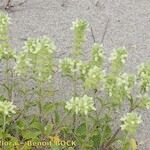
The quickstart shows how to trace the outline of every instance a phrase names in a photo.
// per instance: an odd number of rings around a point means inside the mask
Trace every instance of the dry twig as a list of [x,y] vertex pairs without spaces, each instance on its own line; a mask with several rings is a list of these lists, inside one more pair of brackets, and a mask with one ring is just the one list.
[[109,21],[111,20],[108,19],[105,26],[104,32],[102,36],[101,43],[103,43],[108,29]]

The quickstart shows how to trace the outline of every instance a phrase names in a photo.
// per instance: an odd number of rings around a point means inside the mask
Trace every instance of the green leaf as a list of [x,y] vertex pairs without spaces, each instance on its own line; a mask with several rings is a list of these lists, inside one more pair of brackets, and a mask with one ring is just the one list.
[[60,116],[58,111],[56,111],[54,112],[55,116],[55,122],[57,125],[60,121]]
[[47,124],[44,128],[44,134],[48,136],[49,135],[52,133],[53,125],[51,124]]
[[31,128],[36,129],[40,131],[43,129],[43,124],[42,123],[38,121],[36,121],[32,122],[29,126]]
[[49,103],[44,104],[43,109],[44,114],[47,114],[53,112],[56,108],[54,103],[49,102]]
[[17,121],[17,127],[22,130],[26,127],[26,123],[25,120],[21,119],[22,120]]
[[94,147],[98,147],[100,143],[101,139],[101,133],[99,131],[95,131],[90,134],[92,134],[90,139],[94,142],[93,143]]
[[85,137],[86,135],[86,123],[83,123],[81,124],[77,127],[76,132],[77,136],[81,137]]
[[33,139],[31,140],[35,139],[38,139],[38,136],[42,133],[38,131],[32,131],[34,130],[30,131],[22,131],[22,135],[25,140]]

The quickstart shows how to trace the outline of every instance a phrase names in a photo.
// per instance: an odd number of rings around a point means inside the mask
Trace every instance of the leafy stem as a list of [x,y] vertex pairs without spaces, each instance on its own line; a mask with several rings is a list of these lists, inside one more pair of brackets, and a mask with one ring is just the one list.
[[[108,142],[105,143],[107,144],[102,145],[102,148],[105,150],[107,150],[115,140],[117,136],[120,132],[121,131],[121,127],[119,127],[114,133],[110,139],[109,138]],[[132,105],[129,111],[129,113],[133,111],[137,108],[137,106],[133,108]],[[103,148],[103,146],[104,146],[104,147]]]

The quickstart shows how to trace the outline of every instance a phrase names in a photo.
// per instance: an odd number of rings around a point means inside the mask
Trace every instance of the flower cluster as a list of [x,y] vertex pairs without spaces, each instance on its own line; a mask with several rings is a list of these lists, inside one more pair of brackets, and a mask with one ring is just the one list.
[[143,92],[147,92],[149,88],[150,84],[150,61],[146,63],[141,65],[139,69],[139,75],[141,90]]
[[109,95],[112,101],[112,104],[115,105],[120,105],[120,104],[125,98],[126,97],[130,97],[131,91],[132,88],[135,82],[135,77],[133,75],[129,75],[125,73],[122,74],[117,77],[115,76],[110,76],[107,78],[106,85],[105,85]]
[[111,67],[112,71],[111,69],[112,73],[116,74],[120,73],[121,70],[124,64],[127,57],[127,50],[124,48],[120,48],[116,50],[112,53],[112,54],[110,58],[112,65],[112,69]]
[[85,33],[87,29],[88,25],[86,21],[80,20],[77,19],[76,21],[72,23],[72,28],[71,28],[74,32],[74,52],[76,55],[80,55],[82,53],[81,48],[82,50],[82,45],[86,39]]
[[10,48],[5,44],[4,46],[4,44],[0,44],[0,60],[3,59],[15,59],[16,55],[14,51],[12,49],[8,49]]
[[95,89],[99,87],[100,81],[102,81],[104,77],[104,73],[99,67],[95,65],[91,67],[91,64],[85,63],[81,61],[74,60],[70,58],[66,58],[60,61],[60,67],[63,74],[65,75],[73,78],[74,76],[75,75],[82,80],[83,80],[84,86],[84,87],[89,89],[91,88]]
[[150,98],[146,93],[145,95],[141,95],[140,98],[141,100],[139,106],[141,108],[145,108],[149,109],[150,107]]
[[12,104],[14,103],[7,101],[0,101],[0,113],[1,113],[7,116],[10,116],[10,114],[14,114],[15,112],[16,106]]
[[98,66],[100,66],[101,67],[103,62],[104,56],[103,49],[102,45],[100,45],[96,43],[94,43],[92,51],[92,64]]
[[16,67],[16,71],[19,75],[21,74],[25,74],[27,75],[31,73],[36,79],[42,82],[47,81],[51,81],[51,79],[53,71],[53,51],[55,50],[55,46],[53,42],[51,42],[48,38],[44,37],[43,38],[37,39],[29,39],[25,44],[24,51],[19,54],[16,59],[16,63],[17,63]]
[[70,58],[65,58],[62,60],[60,60],[60,67],[63,74],[67,76],[73,77],[75,73],[77,75],[78,74],[79,76],[80,72],[80,69],[83,64],[82,61],[77,61]]
[[0,60],[3,59],[9,59],[13,58],[13,59],[15,58],[15,54],[13,50],[11,49],[9,44],[8,41],[8,28],[9,20],[10,20],[8,16],[6,14],[2,13],[0,13]]
[[5,14],[4,13],[0,13],[0,40],[5,40],[9,37],[7,37],[8,33],[8,28],[9,20],[10,20],[8,16]]
[[100,84],[100,83],[104,78],[104,73],[99,67],[95,66],[91,67],[88,71],[86,75],[85,73],[85,78],[84,85],[85,87],[91,89],[89,88],[96,89],[97,89]]
[[124,73],[120,75],[116,80],[116,86],[119,88],[124,90],[125,91],[125,95],[129,96],[130,93],[133,86],[135,82],[135,76],[126,74],[127,73]]
[[33,54],[37,54],[39,53],[46,54],[44,53],[48,54],[52,54],[53,52],[54,49],[55,51],[55,46],[53,42],[52,42],[46,37],[42,37],[44,38],[36,39],[28,39],[27,43],[26,41],[25,44],[24,48],[25,52],[27,52]]
[[86,78],[86,74],[87,75],[89,70],[91,67],[92,66],[88,63],[84,63],[86,62],[82,63],[82,65],[80,67],[80,76],[81,80],[85,81]]
[[0,61],[3,57],[3,54],[4,50],[2,45],[0,45]]
[[135,133],[138,126],[142,121],[141,118],[141,116],[139,116],[135,113],[133,112],[129,113],[127,113],[127,115],[122,118],[121,117],[121,121],[124,123],[121,125],[121,129],[127,132],[132,134]]
[[85,95],[82,97],[72,97],[71,100],[66,102],[66,104],[65,108],[69,111],[71,111],[77,114],[81,113],[79,114],[89,115],[87,114],[91,111],[95,111],[96,109],[94,106],[94,102],[92,97],[87,97],[89,96]]

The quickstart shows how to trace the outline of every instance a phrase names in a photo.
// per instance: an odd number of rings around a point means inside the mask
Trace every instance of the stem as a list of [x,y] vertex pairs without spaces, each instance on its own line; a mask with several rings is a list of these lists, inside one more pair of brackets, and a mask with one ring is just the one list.
[[6,115],[4,113],[3,118],[3,132],[5,132],[6,124]]
[[38,103],[39,115],[39,119],[41,123],[42,121],[42,86],[41,88],[42,83],[40,81],[39,85],[39,89],[38,98]]
[[[87,143],[88,141],[88,116],[85,116],[85,121],[86,129],[86,133],[85,142],[84,143]],[[85,149],[84,144],[81,145],[81,150],[84,150]]]
[[77,95],[77,85],[76,81],[77,83],[76,78],[76,73],[74,74],[73,87],[73,96],[76,97]]
[[[73,96],[76,97],[77,95],[77,85],[76,72],[74,73],[73,86]],[[76,114],[74,114],[73,117],[73,131],[75,131],[76,127]]]
[[13,103],[12,96],[13,94],[12,93],[13,89],[12,91],[12,85],[10,83],[10,75],[9,74],[10,70],[9,65],[9,61],[7,58],[6,63],[6,82],[4,86],[6,88],[7,92],[8,100],[12,101]]
[[119,127],[115,132],[114,134],[106,144],[104,148],[104,150],[108,150],[106,149],[109,148],[112,143],[114,142],[116,137],[119,133],[121,129],[121,127]]
[[8,60],[6,60],[6,84],[8,88],[8,92],[7,90],[8,94],[8,98],[10,101],[9,97],[10,99],[9,95],[10,97],[9,91],[10,89],[8,81],[9,83],[9,78],[8,71],[9,73],[8,65],[9,67],[8,62]]
[[76,114],[73,114],[73,131],[75,131],[76,127]]
[[88,116],[86,116],[86,137],[85,141],[89,140],[88,139]]
[[99,147],[101,147],[103,143],[104,135],[106,126],[105,125],[102,129],[103,133],[102,131],[102,134],[100,142]]
[[41,117],[43,116],[41,115],[42,113],[42,106],[40,98],[38,101],[39,114],[39,119],[41,123],[42,119]]
[[[94,98],[94,107],[96,108],[96,98],[97,89],[94,89],[93,100]],[[98,115],[97,109],[96,110],[95,112],[96,116],[97,120],[99,117],[99,113]]]

